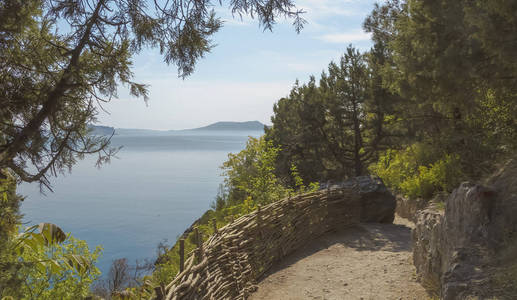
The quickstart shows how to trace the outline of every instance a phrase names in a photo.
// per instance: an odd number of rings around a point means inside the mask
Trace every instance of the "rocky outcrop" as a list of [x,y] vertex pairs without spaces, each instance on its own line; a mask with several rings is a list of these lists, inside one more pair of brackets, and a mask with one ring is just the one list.
[[499,299],[515,299],[507,295],[516,285],[517,277],[506,273],[514,271],[503,261],[514,263],[517,271],[517,252],[508,250],[515,249],[517,238],[517,163],[509,162],[498,175],[487,181],[485,185],[465,182],[446,199],[445,211],[441,211],[435,206],[431,206],[419,213],[413,235],[413,258],[417,273],[423,285],[443,299],[466,299],[471,296],[483,299],[490,297],[499,297]]
[[401,195],[396,195],[396,213],[401,217],[409,220],[416,223],[418,214],[421,210],[425,209],[429,201],[426,201],[421,198],[413,199],[409,199]]
[[488,239],[487,232],[489,209],[485,208],[486,203],[492,201],[493,192],[481,186],[465,183],[455,190],[446,201],[445,212],[432,206],[419,213],[416,226],[413,232],[413,256],[415,267],[423,285],[429,290],[445,299],[464,299],[468,296],[478,294],[477,292],[486,282],[488,278],[483,266],[487,263],[487,258],[491,256],[487,244]]
[[397,205],[395,197],[386,187],[380,178],[375,176],[359,176],[348,180],[338,184],[331,185],[331,188],[355,188],[359,196],[361,208],[360,218],[360,222],[393,223],[395,211]]

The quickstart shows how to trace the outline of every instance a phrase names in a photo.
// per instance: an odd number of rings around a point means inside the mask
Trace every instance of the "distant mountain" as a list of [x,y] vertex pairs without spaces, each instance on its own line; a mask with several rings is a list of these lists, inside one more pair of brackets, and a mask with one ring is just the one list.
[[140,129],[118,128],[96,125],[88,125],[93,135],[102,135],[107,136],[112,135],[114,131],[116,135],[121,135],[126,136],[131,135],[135,135],[139,136],[144,135],[174,135],[193,134],[193,132],[198,132],[201,134],[206,131],[234,132],[251,131],[263,131],[265,126],[265,125],[258,121],[249,121],[245,122],[217,122],[203,127],[191,129],[179,130],[170,130],[166,131],[160,130]]
[[192,129],[188,130],[201,131],[260,131],[264,130],[265,125],[258,121],[248,121],[246,122],[217,122],[203,127]]
[[167,131],[157,130],[145,129],[141,129],[121,128],[116,128],[115,131],[115,135],[160,135],[167,134]]
[[94,125],[89,125],[87,126],[91,129],[91,133],[94,135],[101,135],[108,136],[112,135],[115,130],[113,127],[104,126]]

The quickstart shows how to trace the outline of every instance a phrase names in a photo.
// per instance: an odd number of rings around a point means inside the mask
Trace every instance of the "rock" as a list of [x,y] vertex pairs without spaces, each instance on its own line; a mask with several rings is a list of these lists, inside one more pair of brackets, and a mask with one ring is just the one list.
[[361,207],[361,216],[360,218],[361,222],[370,222],[393,223],[396,205],[395,197],[385,186],[380,178],[376,177],[363,176],[354,178],[359,188]]
[[428,202],[422,199],[423,198],[411,199],[411,200],[401,195],[396,195],[396,212],[400,217],[405,218],[416,224],[418,212],[426,208]]
[[440,287],[441,275],[444,271],[442,268],[442,256],[440,251],[441,246],[445,244],[442,233],[443,216],[443,212],[426,209],[419,213],[415,228],[412,232],[413,248],[413,260],[419,279],[425,287],[433,292],[439,293]]
[[468,296],[476,295],[484,288],[473,286],[472,281],[482,282],[487,273],[475,271],[478,266],[485,264],[492,251],[489,246],[488,227],[490,218],[494,192],[488,188],[470,183],[464,183],[452,193],[447,200],[444,213],[430,208],[425,210],[420,213],[412,236],[414,245],[413,257],[419,278],[428,289],[446,299],[463,299]]
[[418,215],[416,226],[412,233],[413,245],[413,258],[419,279],[426,288],[446,300],[455,299],[499,297],[508,299],[503,295],[508,288],[497,286],[503,284],[512,286],[511,289],[517,291],[517,279],[501,277],[509,267],[517,269],[517,252],[511,249],[517,248],[517,181],[517,162],[510,162],[498,175],[494,176],[483,185],[466,182],[461,184],[446,200],[445,211],[440,211],[432,207],[422,210]]
[[393,223],[396,205],[395,196],[390,192],[379,177],[373,176],[359,176],[340,183],[329,185],[332,188],[356,188],[359,195],[360,206],[361,206],[360,222],[368,222]]

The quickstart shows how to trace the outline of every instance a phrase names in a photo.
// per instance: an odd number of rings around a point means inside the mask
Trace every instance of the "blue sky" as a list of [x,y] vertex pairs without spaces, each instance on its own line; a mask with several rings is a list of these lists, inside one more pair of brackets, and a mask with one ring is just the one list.
[[198,63],[194,74],[184,80],[177,78],[177,71],[173,65],[167,67],[157,49],[147,50],[135,57],[133,69],[136,81],[150,85],[150,99],[147,106],[142,99],[130,98],[122,88],[119,92],[119,98],[102,106],[108,113],[101,111],[98,117],[100,124],[121,128],[174,129],[181,129],[198,127],[219,121],[242,121],[257,120],[270,125],[273,104],[288,94],[296,79],[306,82],[311,74],[318,75],[327,67],[330,61],[338,59],[348,45],[352,44],[362,50],[367,50],[372,45],[368,35],[362,31],[362,22],[377,1],[367,0],[295,0],[296,5],[307,12],[304,17],[308,22],[301,34],[296,34],[290,20],[280,20],[272,32],[262,30],[258,25],[257,21],[249,18],[233,18],[226,7],[215,7],[218,14],[225,22],[225,26],[212,38],[217,46]]

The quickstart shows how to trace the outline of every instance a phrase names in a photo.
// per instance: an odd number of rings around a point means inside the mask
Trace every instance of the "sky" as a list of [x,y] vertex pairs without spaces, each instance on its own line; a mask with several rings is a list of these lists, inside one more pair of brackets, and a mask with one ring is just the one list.
[[215,7],[216,12],[224,22],[224,26],[212,37],[216,46],[196,66],[194,74],[183,80],[177,77],[177,70],[174,65],[167,66],[157,49],[147,49],[134,57],[133,71],[137,82],[149,85],[149,100],[147,104],[141,99],[131,97],[123,88],[119,90],[119,97],[104,105],[98,116],[98,124],[120,128],[137,128],[162,130],[195,128],[221,121],[252,121],[256,120],[269,125],[274,103],[288,94],[297,78],[302,83],[307,82],[311,74],[318,77],[331,61],[336,61],[344,52],[347,46],[351,44],[362,51],[368,50],[371,46],[370,36],[361,29],[363,21],[373,8],[376,1],[372,0],[293,0],[297,6],[305,11],[304,18],[308,22],[300,34],[297,34],[291,20],[279,19],[272,32],[259,28],[258,22],[248,17],[232,17],[227,6]]

